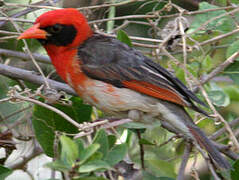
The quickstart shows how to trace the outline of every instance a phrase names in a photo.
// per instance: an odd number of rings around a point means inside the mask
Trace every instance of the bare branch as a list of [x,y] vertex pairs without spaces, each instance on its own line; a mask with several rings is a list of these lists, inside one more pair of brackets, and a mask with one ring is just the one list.
[[192,144],[190,144],[188,143],[184,150],[184,154],[183,154],[181,163],[178,174],[177,179],[178,180],[184,180],[185,178],[185,174],[184,176],[186,166],[189,158],[190,157],[190,153],[192,149]]
[[[3,55],[11,57],[15,57],[26,60],[30,60],[31,56],[30,58],[30,55],[22,52],[10,50],[0,48],[0,55]],[[32,55],[34,58],[35,59],[39,62],[44,63],[51,64],[51,62],[48,56],[43,55],[36,53],[32,53]]]
[[[35,84],[41,85],[44,84],[44,79],[41,77],[43,76],[36,75],[36,72],[24,70],[22,69],[9,66],[1,64],[0,65],[0,74],[8,77],[13,78],[25,80]],[[59,91],[64,91],[68,93],[73,95],[77,95],[73,89],[66,84],[64,83],[58,82],[53,80],[47,79],[47,80],[49,83],[51,88],[55,89]]]
[[[213,140],[214,140],[224,133],[225,133],[226,129],[225,127],[224,127],[220,129],[214,133],[210,136],[208,137]],[[239,118],[236,119],[228,123],[230,127],[234,127],[238,125],[239,123]]]

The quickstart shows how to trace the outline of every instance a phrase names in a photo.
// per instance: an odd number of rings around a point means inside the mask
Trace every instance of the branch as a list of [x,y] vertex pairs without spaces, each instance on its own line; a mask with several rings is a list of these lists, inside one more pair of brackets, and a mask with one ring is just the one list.
[[[224,126],[223,128],[221,128],[210,136],[208,137],[212,140],[214,140],[224,133],[225,133],[226,129]],[[228,122],[228,123],[230,127],[234,127],[238,125],[239,123],[239,118],[238,118],[230,122]]]
[[232,55],[225,61],[219,65],[210,73],[206,76],[200,81],[200,85],[199,86],[195,87],[193,90],[194,94],[195,93],[199,90],[199,88],[201,84],[202,85],[206,83],[218,74],[220,73],[227,67],[234,62],[237,57],[239,56],[239,52],[236,52]]
[[81,125],[75,121],[69,116],[62,111],[61,111],[58,109],[54,107],[40,101],[32,98],[23,96],[18,93],[18,92],[13,90],[13,91],[10,96],[13,100],[21,100],[27,102],[28,102],[39,105],[40,106],[44,107],[56,113],[65,119],[76,127],[79,128],[81,127]]
[[190,144],[188,143],[184,151],[184,152],[181,163],[179,170],[178,177],[177,175],[177,180],[183,180],[185,179],[185,175],[184,172],[185,174],[185,169],[190,156],[190,153],[192,149],[192,144]]
[[[16,18],[27,14],[38,9],[30,7],[29,7],[25,9],[12,15],[11,18]],[[31,4],[34,5],[43,5],[47,6],[51,5],[51,2],[56,3],[60,0],[53,0],[49,2],[45,2],[44,0],[36,3]],[[8,19],[4,19],[6,20],[1,20],[0,23],[0,27],[4,25],[8,22]],[[6,5],[5,2],[4,5]],[[9,4],[8,2],[7,4]],[[15,7],[17,7],[16,5]]]
[[[30,55],[22,52],[10,50],[0,48],[0,55],[4,55],[10,57],[8,56],[13,57],[17,57],[21,59],[28,60],[32,59],[31,58]],[[32,55],[34,58],[35,59],[40,62],[43,63],[51,64],[51,62],[48,56],[43,55],[36,53],[32,53]]]
[[[0,65],[0,74],[8,77],[16,79],[20,79],[25,80],[32,83],[40,85],[44,84],[44,79],[41,77],[43,76],[36,75],[36,73],[32,71],[25,70],[18,68],[1,64]],[[69,94],[73,95],[77,95],[75,91],[70,87],[67,84],[56,81],[49,79],[47,79],[47,80],[50,85],[50,87],[58,91],[63,91],[68,93]]]
[[228,146],[229,145],[220,144],[214,141],[212,141],[215,147],[222,153],[233,160],[235,160],[239,159],[239,155],[230,150],[230,145]]

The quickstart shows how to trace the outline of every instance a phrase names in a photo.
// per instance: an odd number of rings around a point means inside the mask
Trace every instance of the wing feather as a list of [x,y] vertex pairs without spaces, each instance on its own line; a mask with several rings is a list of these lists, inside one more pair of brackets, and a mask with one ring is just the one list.
[[190,107],[199,112],[206,114],[205,112],[193,104],[193,101],[205,106],[205,104],[199,99],[179,80],[173,75],[161,66],[145,56],[135,49],[131,48],[117,40],[116,39],[97,34],[95,34],[79,47],[78,52],[79,59],[82,69],[89,77],[109,83],[121,88],[125,87],[142,93],[150,96],[172,102],[184,106]]

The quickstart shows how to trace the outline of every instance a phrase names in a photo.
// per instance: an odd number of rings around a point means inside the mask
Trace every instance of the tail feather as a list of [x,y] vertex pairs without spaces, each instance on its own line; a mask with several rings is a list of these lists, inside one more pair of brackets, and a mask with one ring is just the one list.
[[190,131],[199,145],[203,148],[208,152],[210,157],[214,160],[219,167],[226,169],[230,169],[231,167],[231,166],[227,160],[222,156],[218,150],[203,132],[196,126],[187,125]]

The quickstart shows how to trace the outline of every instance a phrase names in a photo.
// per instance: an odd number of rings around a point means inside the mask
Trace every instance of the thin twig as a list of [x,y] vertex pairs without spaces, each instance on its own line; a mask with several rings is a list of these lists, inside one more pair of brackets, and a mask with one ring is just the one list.
[[123,16],[111,18],[107,18],[98,20],[89,21],[89,24],[102,23],[102,22],[113,21],[117,20],[132,19],[137,19],[152,18],[157,18],[157,16],[155,15],[129,15],[127,16]]
[[[226,129],[227,128],[223,127],[221,128],[217,131],[212,134],[212,135],[208,137],[213,140],[214,140],[220,136],[224,133],[225,133]],[[236,127],[239,123],[239,118],[238,118],[234,120],[229,122],[228,123],[230,127]]]
[[32,98],[23,96],[18,93],[13,93],[10,97],[13,99],[18,99],[24,101],[33,103],[46,108],[56,113],[61,116],[69,122],[78,128],[82,127],[81,126],[81,125],[68,116],[68,115],[54,107],[37,100]]
[[210,101],[208,96],[206,92],[202,86],[200,85],[199,87],[202,93],[210,107],[213,111],[216,116],[217,117],[218,117],[220,121],[224,124],[226,129],[229,134],[229,136],[234,145],[238,152],[239,150],[239,144],[232,130],[225,119],[218,113],[216,109],[213,105],[211,101]]
[[217,36],[208,40],[204,41],[198,44],[201,46],[203,46],[214,42],[222,39],[237,33],[239,32],[239,28],[236,28],[236,29],[230,32],[223,34]]
[[213,18],[212,18],[205,22],[196,29],[193,31],[189,33],[189,35],[193,34],[200,30],[204,29],[206,26],[207,25],[213,21],[214,21],[228,15],[233,14],[239,11],[239,7],[237,7],[237,8],[233,10],[222,14]]
[[182,159],[179,170],[177,178],[177,180],[184,180],[185,178],[185,174],[184,176],[186,166],[190,156],[190,153],[192,149],[192,145],[188,143],[184,150],[184,155],[183,153]]
[[[239,52],[236,52],[232,55],[225,61],[216,67],[212,72],[205,76],[204,77],[200,82],[200,85],[202,85],[206,83],[211,79],[220,73],[227,67],[234,62],[237,57],[239,56]],[[199,86],[198,86],[194,88],[193,91],[193,92],[197,92],[199,90]]]

